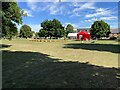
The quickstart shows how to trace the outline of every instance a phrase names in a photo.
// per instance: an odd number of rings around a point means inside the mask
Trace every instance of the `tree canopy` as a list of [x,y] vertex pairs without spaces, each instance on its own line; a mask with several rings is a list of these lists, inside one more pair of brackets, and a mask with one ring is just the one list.
[[66,28],[66,31],[67,29],[68,33],[73,33],[74,31],[75,33],[74,28],[71,24],[68,24]]
[[74,30],[74,27],[70,24],[69,23],[66,27],[66,38],[69,32],[70,33],[76,32]]
[[104,37],[108,37],[110,33],[110,25],[109,25],[103,21],[102,20],[100,21],[96,21],[92,24],[91,28],[90,33],[93,39],[93,37],[95,37],[99,38]]
[[8,39],[13,39],[11,38],[17,34],[17,28],[15,23],[20,24],[22,24],[22,17],[20,16],[24,16],[23,12],[24,13],[22,9],[19,7],[18,6],[16,2],[2,2],[2,11],[1,9],[2,15],[2,37],[4,37]]
[[64,28],[60,22],[61,21],[56,20],[58,19],[55,19],[51,20],[46,20],[41,23],[42,30],[41,28],[39,31],[39,36],[42,37],[51,37],[49,38],[54,37],[60,37],[64,36]]
[[33,36],[33,32],[30,27],[31,26],[25,25],[23,25],[20,29],[20,37],[25,38],[31,38]]

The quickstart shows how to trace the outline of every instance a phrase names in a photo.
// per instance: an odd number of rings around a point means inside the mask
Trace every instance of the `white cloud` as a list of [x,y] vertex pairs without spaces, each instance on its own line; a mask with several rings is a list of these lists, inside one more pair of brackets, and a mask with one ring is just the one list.
[[91,18],[93,19],[85,20],[85,22],[93,22],[99,20],[96,18]]
[[67,22],[63,25],[65,26],[65,29],[67,25],[70,24],[75,28],[73,29],[77,29],[79,26],[75,24]]
[[99,20],[116,20],[118,18],[115,16],[110,16],[108,17],[100,17],[99,19],[97,18],[92,18],[84,21],[87,22],[93,22]]
[[71,17],[75,17],[73,16],[77,17],[76,16],[78,17],[82,15],[78,13],[75,13],[70,16]]
[[85,17],[87,18],[100,16],[107,16],[112,14],[112,11],[105,8],[100,8],[96,9],[96,12],[91,14],[87,14]]
[[[28,1],[35,2],[59,2],[59,0],[15,0],[18,2],[24,2]],[[93,0],[88,0],[90,1],[86,0],[60,0],[63,2],[93,2]],[[119,0],[95,0],[95,2],[119,2]],[[11,2],[13,2],[13,0],[8,0]]]
[[[41,25],[37,24],[26,24],[31,27],[32,31],[39,32],[40,29],[42,28]],[[23,24],[19,24],[21,25],[17,25],[18,30],[20,30],[21,26],[25,25]]]
[[[73,16],[82,16],[79,14],[81,10],[90,9],[95,9],[94,4],[94,2],[88,2],[84,4],[79,2],[73,2],[67,6],[68,5],[64,5],[60,3],[56,2],[49,2],[40,4],[37,2],[33,2],[33,0],[28,0],[27,5],[30,9],[30,10],[38,12],[41,11],[45,11],[50,12],[48,13],[54,15],[58,14],[62,15],[71,14],[71,18]],[[68,6],[73,7],[74,7],[74,9],[72,8],[73,9],[68,8]],[[38,0],[34,0],[36,1]]]
[[36,11],[47,11],[51,14],[54,15],[58,14],[62,15],[69,14],[73,14],[70,16],[81,16],[81,15],[77,13],[81,11],[81,10],[90,9],[95,9],[94,4],[94,2],[89,2],[88,4],[88,2],[84,4],[82,3],[77,2],[73,2],[67,6],[74,7],[74,9],[71,9],[66,6],[68,5],[64,5],[60,3],[56,2],[51,2],[47,3],[49,2],[41,4],[40,4],[37,2],[32,2],[32,0],[28,0],[27,5],[31,10]]
[[104,20],[114,20],[118,18],[115,16],[111,16],[109,17],[102,17],[99,19]]
[[27,8],[28,6],[31,10],[36,11],[43,11],[48,8],[48,7],[47,3],[46,5],[45,2],[43,4],[39,4],[39,1],[37,0],[27,0]]
[[31,2],[34,0],[28,0],[27,5],[31,10],[37,10],[37,2]]
[[55,1],[51,0],[25,0],[28,2],[58,2],[60,0],[53,0]]
[[65,5],[61,5],[60,3],[56,2],[49,2],[40,4],[36,2],[27,2],[27,6],[33,11],[39,12],[40,11],[47,11],[51,14],[53,15],[60,14],[67,14],[68,12],[65,7]]
[[49,12],[49,13],[53,15],[58,15],[56,14],[62,15],[69,14],[69,12],[65,7],[65,5],[61,5],[60,3],[56,2],[47,4],[46,5],[44,9],[45,10]]
[[[87,9],[93,10],[97,8],[94,6],[95,2],[85,2],[87,3],[79,2],[73,2],[72,5],[69,5],[75,9],[71,10],[71,16],[70,17],[76,16],[79,17],[85,14],[87,12],[83,12]],[[94,0],[92,0],[92,1],[93,1]]]
[[96,9],[96,12],[104,12],[105,9],[101,8]]
[[39,32],[39,31],[41,28],[42,27],[38,24],[28,24],[28,26],[30,26],[32,30],[32,31]]
[[50,5],[49,4],[47,9],[49,10],[50,14],[54,15],[60,12],[61,8],[60,6],[58,9],[59,4],[58,6],[58,3],[54,3]]
[[60,0],[63,2],[95,2],[97,0],[88,0],[90,1],[86,0]]
[[32,17],[33,17],[32,12],[33,11],[26,9],[22,9],[24,10],[24,14],[27,14],[27,16]]
[[94,2],[88,2],[84,4],[79,6],[79,7],[74,9],[73,12],[76,12],[87,9],[95,9],[94,4]]
[[69,6],[72,7],[77,8],[81,6],[83,4],[80,2],[73,2],[69,3]]
[[17,23],[16,25],[19,31],[20,29],[22,25],[23,24],[18,25]]

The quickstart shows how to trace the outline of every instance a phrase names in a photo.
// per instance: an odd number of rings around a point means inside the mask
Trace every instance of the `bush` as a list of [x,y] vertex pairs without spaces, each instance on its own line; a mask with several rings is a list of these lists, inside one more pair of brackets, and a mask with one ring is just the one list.
[[116,40],[118,38],[114,36],[113,36],[109,38],[111,39],[109,40]]
[[119,43],[120,41],[120,37],[118,35],[117,39],[118,37],[117,41],[118,40]]
[[95,41],[90,42],[93,43],[95,43]]

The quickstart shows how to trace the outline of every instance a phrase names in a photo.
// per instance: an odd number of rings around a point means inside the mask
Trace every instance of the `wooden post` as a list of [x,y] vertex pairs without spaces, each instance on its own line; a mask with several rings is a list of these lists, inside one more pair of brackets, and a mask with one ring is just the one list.
[[61,2],[61,0],[58,1]]

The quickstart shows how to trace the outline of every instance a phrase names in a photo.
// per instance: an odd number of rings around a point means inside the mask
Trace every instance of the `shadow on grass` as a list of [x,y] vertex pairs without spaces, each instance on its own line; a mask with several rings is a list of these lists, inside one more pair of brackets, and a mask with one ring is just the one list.
[[50,56],[45,54],[34,52],[30,52],[14,51],[16,52],[10,51],[3,51],[3,55],[2,68],[3,69],[2,78],[3,88],[118,88],[118,78],[116,78],[118,71],[118,69],[114,68],[108,68],[97,66],[91,65],[87,63],[71,62],[63,62],[57,61],[60,59],[55,59],[48,57]]
[[119,45],[115,44],[95,44],[81,43],[72,43],[68,44],[64,44],[66,45],[62,48],[67,48],[80,49],[91,50],[104,51],[115,53],[120,53],[120,45],[118,44]]
[[0,48],[7,48],[11,46],[12,45],[0,44]]

